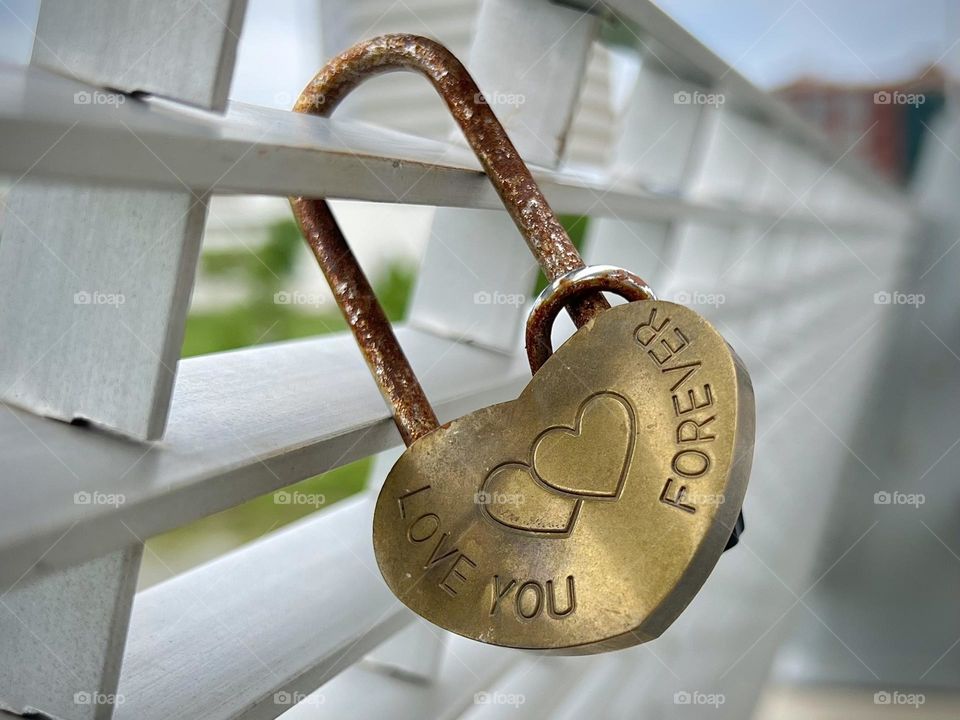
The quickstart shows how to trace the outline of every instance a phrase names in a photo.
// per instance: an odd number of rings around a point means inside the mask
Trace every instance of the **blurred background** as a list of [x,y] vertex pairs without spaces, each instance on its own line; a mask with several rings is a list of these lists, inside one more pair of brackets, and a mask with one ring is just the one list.
[[[800,598],[782,620],[792,628],[756,718],[959,717],[960,619],[959,425],[953,413],[960,386],[957,273],[960,269],[960,129],[957,106],[960,71],[960,4],[946,0],[661,0],[658,4],[701,41],[758,86],[777,95],[878,173],[907,188],[923,211],[923,226],[900,290],[923,300],[898,308],[889,356],[883,358],[864,424],[847,446],[849,453],[820,552],[826,566],[843,562]],[[183,347],[183,357],[344,330],[345,326],[282,198],[214,197]],[[231,95],[233,100],[286,109],[325,60],[360,39],[392,30],[435,36],[462,57],[468,53],[477,0],[323,0],[250,0]],[[372,465],[366,459],[287,489],[324,498],[318,505],[285,503],[271,494],[148,541],[139,586],[148,587],[363,489]],[[334,208],[392,320],[402,319],[433,218],[433,208],[337,202]],[[634,51],[615,39],[605,47],[596,46],[568,144],[567,163],[606,166],[617,160],[609,154],[639,62]],[[426,83],[414,77],[399,77],[371,92],[357,91],[337,113],[441,141],[454,130]],[[28,62],[39,1],[1,0],[0,5],[0,62]],[[923,703],[894,705],[875,700],[876,691],[922,692]],[[584,217],[563,218],[574,239],[582,237],[590,221]]]

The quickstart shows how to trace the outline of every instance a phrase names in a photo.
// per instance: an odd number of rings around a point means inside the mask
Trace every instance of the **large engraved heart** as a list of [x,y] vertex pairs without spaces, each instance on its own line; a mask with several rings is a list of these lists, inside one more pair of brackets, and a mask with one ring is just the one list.
[[745,369],[716,330],[695,312],[666,301],[644,301],[615,306],[580,329],[545,363],[516,400],[478,410],[423,437],[407,449],[390,472],[376,503],[373,544],[381,572],[396,597],[417,613],[447,630],[488,643],[566,654],[588,653],[624,647],[657,637],[678,616],[709,575],[729,537],[741,506],[751,463],[754,426],[753,392]]
[[560,426],[548,428],[537,439],[533,448],[533,467],[538,477],[546,484],[559,491],[574,495],[596,498],[619,499],[630,467],[636,436],[634,411],[627,399],[612,392],[601,392],[588,397],[578,410],[576,421],[573,427]]

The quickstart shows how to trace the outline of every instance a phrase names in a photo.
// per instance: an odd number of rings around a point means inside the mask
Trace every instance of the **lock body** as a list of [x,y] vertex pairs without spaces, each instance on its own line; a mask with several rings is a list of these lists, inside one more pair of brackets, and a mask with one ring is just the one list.
[[550,357],[515,401],[488,407],[446,425],[419,439],[398,461],[385,482],[375,509],[374,545],[381,572],[396,596],[414,611],[446,629],[482,642],[563,654],[586,654],[630,646],[658,637],[684,609],[713,569],[738,519],[752,459],[754,400],[748,374],[720,335],[703,318],[685,307],[661,301],[640,301],[605,310]]

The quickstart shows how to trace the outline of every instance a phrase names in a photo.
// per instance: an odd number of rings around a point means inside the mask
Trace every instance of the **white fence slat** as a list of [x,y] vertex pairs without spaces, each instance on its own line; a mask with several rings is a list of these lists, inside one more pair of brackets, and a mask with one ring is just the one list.
[[[58,544],[45,555],[41,570],[47,571],[126,546],[131,530],[143,539],[399,443],[397,430],[351,335],[339,334],[316,339],[282,343],[182,360],[165,441],[148,447],[94,429],[75,427],[0,406],[0,449],[7,460],[6,471],[0,475],[0,496],[10,500],[0,504],[0,583],[11,583],[62,534],[70,529],[69,540]],[[398,337],[442,420],[450,420],[490,402],[514,398],[530,374],[525,361],[410,329],[398,328]],[[124,498],[120,504],[75,504],[75,492],[99,492]]]
[[50,184],[24,180],[13,191],[6,207],[6,225],[0,247],[0,337],[0,399],[41,415],[66,420],[82,419],[139,438],[156,438],[162,434],[182,340],[182,326],[189,300],[206,210],[205,201],[186,193],[144,190],[124,190]]
[[708,136],[700,164],[695,175],[689,179],[689,192],[692,197],[718,201],[738,203],[747,198],[756,198],[755,179],[765,171],[764,149],[760,143],[763,135],[756,123],[742,116],[731,107],[722,105],[718,107],[707,106],[704,117]]
[[276,717],[314,689],[347,668],[416,617],[393,596],[380,578],[370,540],[373,507],[367,496],[348,500],[327,512],[303,520],[229,554],[140,593],[134,603],[128,645],[119,687],[124,700],[115,713],[116,720],[163,720],[187,715],[208,720],[264,720]]
[[437,208],[429,240],[422,262],[409,314],[409,324],[442,335],[509,353],[518,350],[518,322],[537,277],[537,264],[510,217],[503,210],[477,210]]
[[349,668],[282,716],[284,720],[339,720],[343,718],[376,719],[388,717],[392,720],[454,720],[474,706],[478,694],[485,691],[513,667],[523,660],[525,653],[483,644],[452,635],[443,664],[430,683],[412,683],[402,678],[387,676],[362,664]]
[[[183,187],[174,192],[105,190],[80,184],[66,189],[21,179],[10,192],[0,253],[0,334],[5,340],[0,371],[0,398],[39,413],[69,421],[80,417],[137,439],[158,439],[164,427],[205,215],[205,197]],[[32,64],[82,78],[96,85],[151,91],[219,111],[225,102],[245,0],[216,0],[211,4],[181,0],[161,5],[144,0],[119,5],[111,2],[78,3],[59,0],[42,4]],[[73,98],[74,105],[95,103],[104,95],[97,91]],[[36,284],[33,273],[43,273],[46,282]],[[163,155],[156,155],[153,162],[164,165]]]
[[707,106],[693,102],[694,93],[705,93],[704,89],[697,85],[677,78],[653,66],[649,58],[645,59],[621,122],[622,126],[613,158],[612,171],[615,179],[614,186],[640,182],[649,187],[675,189],[679,187],[695,150],[695,139],[702,114],[710,110]]
[[362,662],[370,668],[413,682],[430,682],[435,678],[443,658],[449,633],[416,616],[412,622],[367,655]]
[[609,699],[625,686],[638,684],[638,674],[635,658],[626,658],[618,653],[599,662],[593,662],[585,672],[581,672],[580,680],[565,693],[564,702],[554,710],[553,720],[576,720],[593,715],[600,706],[608,706]]
[[128,547],[48,576],[37,578],[27,574],[16,586],[0,595],[0,636],[4,639],[0,656],[0,706],[18,713],[40,712],[53,717],[86,720],[109,718],[116,697],[121,658],[143,545],[134,540]]
[[[305,195],[385,202],[501,210],[502,203],[468,150],[343,119],[307,117],[284,111],[232,103],[225,117],[200,116],[171,102],[128,100],[121,105],[73,105],[73,93],[91,91],[93,87],[34,68],[0,68],[0,171],[15,176],[30,170],[30,177],[92,181],[119,187],[182,190],[184,183],[192,188],[232,194]],[[799,209],[783,215],[789,205],[750,205],[699,201],[678,194],[676,187],[645,188],[644,179],[615,169],[611,176],[578,173],[574,169],[550,170],[535,165],[530,168],[556,212],[639,220],[689,217],[727,225],[747,218],[808,226],[820,223]],[[902,197],[885,197],[882,213],[854,213],[843,207],[819,214],[834,227],[846,225],[887,229],[901,222],[907,206]],[[643,159],[643,166],[653,166],[666,136]],[[659,134],[640,142],[642,152],[658,138]],[[677,151],[685,158],[689,151],[681,146]],[[153,153],[165,159],[161,165]]]
[[[665,74],[648,61],[642,65],[620,120],[612,154],[614,185],[636,181],[655,186],[681,188],[696,161],[692,154],[700,149],[699,137],[702,133],[704,106],[675,101],[702,89]],[[671,228],[670,223],[616,216],[592,218],[587,233],[584,255],[588,263],[618,265],[640,275],[656,289],[669,279],[672,263],[670,240]],[[597,205],[606,205],[606,197],[601,195]]]
[[668,242],[669,224],[660,222],[634,222],[605,218],[599,218],[591,221],[585,240],[584,257],[587,264],[607,264],[626,268],[639,275],[656,289],[669,274]]
[[163,95],[207,109],[219,110],[225,107],[247,0],[166,0],[162,3],[145,0],[126,0],[122,2],[95,0],[79,3],[72,0],[43,0],[32,63],[96,84],[128,92],[141,91]]
[[497,681],[475,695],[473,704],[460,716],[462,720],[489,720],[519,716],[526,720],[553,719],[557,711],[561,710],[568,690],[577,690],[585,670],[596,663],[595,659],[584,662],[565,658],[537,657],[524,657]]
[[[64,420],[83,418],[136,438],[159,438],[164,426],[205,214],[205,198],[187,188],[171,191],[104,189],[82,184],[64,188],[29,178],[29,169],[18,177],[8,196],[0,252],[0,338],[0,399]],[[212,0],[211,5],[183,0],[162,5],[143,0],[122,4],[111,2],[77,3],[49,0],[40,7],[32,65],[83,78],[94,85],[157,92],[210,109],[221,109],[225,102],[245,0]],[[74,718],[110,719],[142,548],[141,537],[129,534],[97,560],[37,579],[32,565],[8,599],[23,607],[14,619],[35,636],[33,628],[55,629],[46,642],[22,644],[3,660],[24,668],[49,665],[49,654],[69,657],[65,671],[19,674],[0,690],[4,698],[16,692],[18,703],[48,714]],[[42,562],[52,545],[17,555],[17,564]],[[95,103],[106,96],[98,90],[71,97],[75,106]],[[43,475],[13,472],[13,482],[45,484]],[[63,467],[77,480],[80,461]]]
[[599,21],[596,15],[543,0],[522,3],[514,0],[482,0],[467,65],[467,67],[525,161],[547,167],[554,167],[561,157],[582,83],[592,42],[598,31]]

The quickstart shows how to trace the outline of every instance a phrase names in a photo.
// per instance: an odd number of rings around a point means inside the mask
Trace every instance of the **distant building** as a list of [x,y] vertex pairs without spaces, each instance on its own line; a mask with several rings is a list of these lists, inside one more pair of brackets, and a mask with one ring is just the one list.
[[845,149],[857,144],[851,152],[857,154],[878,170],[898,182],[907,183],[912,177],[924,138],[932,119],[944,106],[949,81],[939,67],[931,66],[916,77],[903,83],[873,86],[837,84],[810,78],[802,78],[774,92],[801,115],[820,127],[832,140]]

